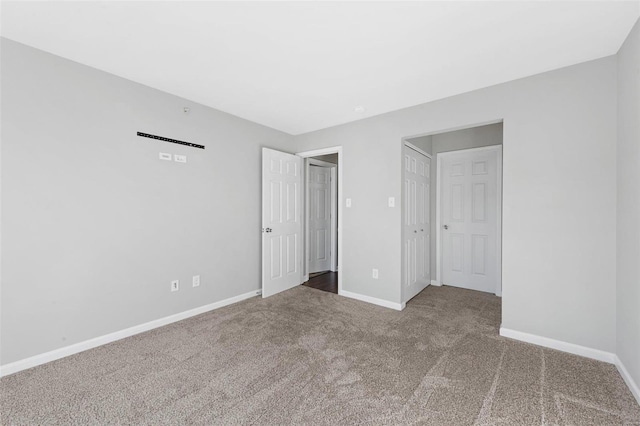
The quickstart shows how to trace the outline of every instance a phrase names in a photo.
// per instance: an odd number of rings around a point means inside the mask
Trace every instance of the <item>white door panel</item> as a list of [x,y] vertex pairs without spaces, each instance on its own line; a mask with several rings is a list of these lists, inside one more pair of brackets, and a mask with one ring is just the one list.
[[410,148],[405,145],[403,155],[404,176],[403,193],[404,208],[403,227],[404,239],[403,252],[404,269],[403,278],[403,301],[408,301],[425,288],[430,282],[430,212],[429,208],[430,186],[430,158]]
[[499,292],[498,249],[499,186],[498,162],[500,157],[498,149],[481,149],[450,152],[442,155],[440,166],[441,190],[442,284],[494,293]]
[[267,297],[300,284],[302,280],[301,242],[302,238],[302,159],[294,155],[263,148],[262,193],[262,293],[263,297]]

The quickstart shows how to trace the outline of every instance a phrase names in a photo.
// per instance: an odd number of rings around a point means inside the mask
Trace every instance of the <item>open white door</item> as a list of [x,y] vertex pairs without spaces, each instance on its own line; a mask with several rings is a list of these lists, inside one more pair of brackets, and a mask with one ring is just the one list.
[[441,197],[440,216],[442,251],[442,284],[493,293],[501,294],[501,237],[500,233],[501,211],[501,145],[442,153],[438,154],[439,181]]
[[404,274],[403,301],[407,302],[430,284],[430,210],[429,206],[430,194],[430,158],[411,147],[404,145],[404,174],[403,197],[404,204],[403,219],[403,227],[404,243],[403,248]]
[[302,280],[302,187],[303,183],[302,172],[302,157],[266,148],[263,148],[262,156],[263,160],[262,165],[262,296],[267,297],[301,284]]

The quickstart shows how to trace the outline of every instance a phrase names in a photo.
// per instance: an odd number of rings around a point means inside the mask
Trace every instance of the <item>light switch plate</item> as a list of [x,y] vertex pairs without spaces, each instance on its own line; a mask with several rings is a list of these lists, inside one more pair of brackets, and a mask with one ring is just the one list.
[[351,198],[346,198],[345,203],[346,203],[346,207],[349,208],[351,207],[352,203],[352,202]]
[[388,206],[391,207],[395,207],[395,198],[393,197],[389,197],[388,202]]
[[160,152],[159,155],[159,159],[161,160],[170,161],[172,160],[172,156],[170,153],[166,153]]
[[177,162],[182,163],[186,163],[187,161],[187,157],[184,155],[179,155],[175,154],[174,157],[174,161]]

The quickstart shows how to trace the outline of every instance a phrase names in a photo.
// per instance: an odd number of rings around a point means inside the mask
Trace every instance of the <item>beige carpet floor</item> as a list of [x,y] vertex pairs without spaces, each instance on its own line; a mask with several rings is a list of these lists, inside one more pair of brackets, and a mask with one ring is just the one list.
[[488,294],[446,287],[429,287],[408,304],[402,313],[301,286],[265,300],[255,298],[0,379],[1,424],[130,424],[134,425],[159,424],[326,424],[525,425],[640,425],[640,409],[614,366],[498,337],[500,299]]

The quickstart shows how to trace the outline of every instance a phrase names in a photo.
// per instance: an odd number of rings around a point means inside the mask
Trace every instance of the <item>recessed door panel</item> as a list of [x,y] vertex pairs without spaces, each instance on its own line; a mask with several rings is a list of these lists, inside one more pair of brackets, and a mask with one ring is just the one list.
[[298,236],[295,234],[291,234],[286,237],[287,247],[286,251],[287,257],[287,269],[286,267],[287,274],[294,274],[297,272],[298,264],[297,258],[298,252]]
[[451,195],[450,200],[450,220],[453,221],[460,222],[464,221],[464,206],[465,202],[464,197],[464,184],[459,183],[450,185],[450,191]]
[[487,267],[486,262],[487,256],[488,236],[484,235],[472,235],[471,238],[472,248],[471,246],[472,268],[472,274],[485,275]]
[[487,211],[486,210],[488,202],[487,197],[487,184],[484,182],[480,182],[478,183],[473,183],[472,200],[472,222],[486,222]]
[[456,233],[450,233],[449,236],[451,248],[451,271],[462,273],[464,266],[464,234]]
[[271,264],[271,273],[270,275],[271,279],[276,279],[282,277],[282,241],[282,236],[278,236],[274,237],[269,237],[270,242]]

